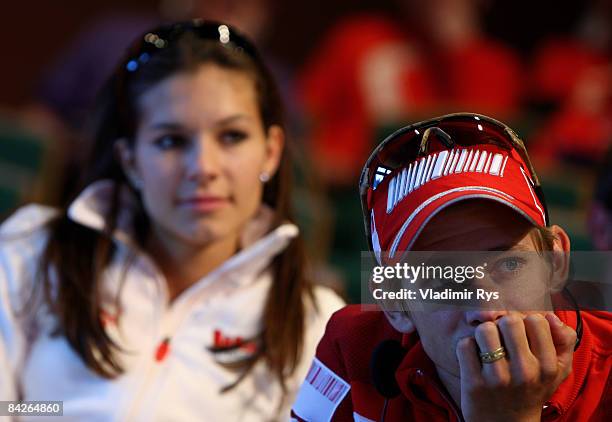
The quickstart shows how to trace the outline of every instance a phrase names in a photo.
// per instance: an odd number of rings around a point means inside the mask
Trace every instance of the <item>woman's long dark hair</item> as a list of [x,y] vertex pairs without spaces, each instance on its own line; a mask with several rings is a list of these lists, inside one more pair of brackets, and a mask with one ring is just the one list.
[[[100,319],[102,274],[112,259],[115,250],[111,234],[115,230],[119,206],[119,190],[127,185],[127,180],[115,155],[113,145],[116,140],[122,138],[133,144],[138,116],[137,100],[143,93],[162,80],[179,72],[190,72],[207,63],[248,74],[254,81],[263,125],[266,130],[275,124],[284,128],[281,100],[275,83],[268,70],[257,54],[247,54],[239,49],[229,48],[218,41],[203,39],[189,30],[164,48],[154,54],[134,72],[125,71],[129,58],[121,64],[100,94],[92,125],[93,146],[90,160],[83,178],[82,188],[98,180],[112,179],[115,186],[104,232],[95,231],[71,220],[65,208],[60,216],[50,223],[50,235],[41,264],[41,272],[44,282],[46,299],[59,320],[57,334],[64,335],[86,365],[102,376],[112,378],[124,371],[115,356],[118,346],[107,336]],[[305,329],[305,308],[307,298],[312,299],[312,287],[305,277],[305,259],[301,237],[297,237],[273,261],[274,278],[265,303],[259,358],[263,358],[285,389],[284,378],[293,372],[300,357]],[[290,196],[291,166],[288,155],[289,151],[285,148],[277,174],[264,186],[263,201],[275,211],[271,229],[288,220],[292,221]],[[143,241],[148,229],[148,221],[140,202],[135,230],[139,241]],[[245,370],[246,375],[257,359],[253,359]]]

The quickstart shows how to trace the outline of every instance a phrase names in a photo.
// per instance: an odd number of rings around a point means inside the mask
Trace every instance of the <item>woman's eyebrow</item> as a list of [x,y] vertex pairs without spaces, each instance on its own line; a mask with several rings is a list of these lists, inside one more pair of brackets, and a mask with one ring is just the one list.
[[[180,130],[184,128],[184,125],[180,123],[171,121],[160,121],[152,124],[148,126],[148,129],[153,130]],[[215,127],[225,126],[239,120],[249,120],[252,118],[250,116],[243,114],[236,114],[220,119],[213,123]]]
[[178,130],[183,128],[183,125],[180,124],[176,122],[159,122],[152,125],[147,129],[156,130]]
[[238,120],[249,119],[250,119],[250,116],[242,114],[238,114],[230,116],[229,116],[219,120],[215,123],[215,126],[222,126],[230,124]]

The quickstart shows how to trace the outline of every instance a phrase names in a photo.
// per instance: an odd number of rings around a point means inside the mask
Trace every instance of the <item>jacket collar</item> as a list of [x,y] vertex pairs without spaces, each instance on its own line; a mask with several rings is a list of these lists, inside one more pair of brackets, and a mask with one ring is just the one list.
[[[580,345],[574,352],[572,366],[572,370],[567,378],[562,382],[548,402],[546,407],[543,412],[543,417],[549,415],[561,415],[565,413],[575,401],[586,380],[589,364],[591,360],[593,343],[592,335],[587,324],[583,322],[583,330]],[[577,325],[577,316],[575,311],[557,311],[556,314],[565,324],[575,329]]]
[[[222,274],[226,275],[231,270],[232,274],[240,275],[244,273],[257,274],[267,267],[274,256],[284,250],[292,239],[298,235],[299,231],[296,225],[288,222],[281,225],[269,232],[274,212],[267,205],[262,205],[252,219],[246,225],[242,232],[240,242],[241,250],[222,265],[202,279],[200,284],[208,284],[205,280],[215,280]],[[68,217],[78,223],[98,231],[104,231],[115,184],[112,180],[99,180],[88,186],[71,204],[68,209]],[[134,237],[133,224],[136,202],[135,195],[125,186],[121,186],[119,193],[119,210],[116,227],[112,235],[115,240],[133,249],[138,249]],[[234,282],[245,281],[243,277],[230,277]],[[232,281],[227,279],[226,287],[232,287]]]
[[439,378],[434,364],[424,350],[418,335],[414,334],[403,336],[402,345],[409,350],[396,372],[396,379],[403,395],[417,408],[423,410],[426,414],[437,415],[442,420],[456,421],[458,411],[453,404]]
[[[84,226],[101,232],[105,230],[107,214],[109,214],[112,197],[115,186],[115,182],[111,180],[99,180],[86,187],[70,205],[67,212],[70,219]],[[121,186],[119,193],[119,212],[116,226],[113,236],[115,240],[134,245],[133,240],[133,221],[136,199],[127,186]]]

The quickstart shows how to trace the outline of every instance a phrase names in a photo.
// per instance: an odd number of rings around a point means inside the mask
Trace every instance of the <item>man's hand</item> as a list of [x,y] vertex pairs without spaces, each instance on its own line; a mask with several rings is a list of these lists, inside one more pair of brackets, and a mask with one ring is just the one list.
[[[576,332],[562,322],[552,312],[546,315],[532,314],[524,318],[519,314],[514,312],[499,319],[497,323],[487,322],[480,324],[475,331],[475,338],[463,338],[458,344],[456,352],[460,367],[461,385],[461,408],[466,421],[540,421],[543,404],[554,392],[571,371],[574,345],[576,340]],[[506,357],[491,363],[481,363],[479,353],[493,351],[502,346],[505,346]]]

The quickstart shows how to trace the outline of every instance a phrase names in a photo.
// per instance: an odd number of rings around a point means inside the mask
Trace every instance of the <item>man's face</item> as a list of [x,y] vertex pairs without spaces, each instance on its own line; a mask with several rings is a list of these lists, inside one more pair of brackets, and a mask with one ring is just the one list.
[[[425,351],[439,370],[444,370],[455,376],[459,376],[459,366],[456,356],[457,342],[466,337],[473,337],[477,326],[488,321],[495,322],[512,311],[524,316],[530,313],[542,313],[551,309],[550,292],[552,273],[552,264],[539,254],[534,235],[535,228],[525,219],[507,206],[484,200],[463,201],[442,211],[429,222],[420,235],[412,249],[416,251],[501,251],[489,264],[489,269],[494,266],[495,276],[492,271],[473,288],[479,287],[500,292],[503,306],[498,303],[487,308],[486,302],[477,300],[477,309],[465,310],[415,311],[410,312],[409,322],[418,333]],[[555,226],[554,231],[563,230]]]

